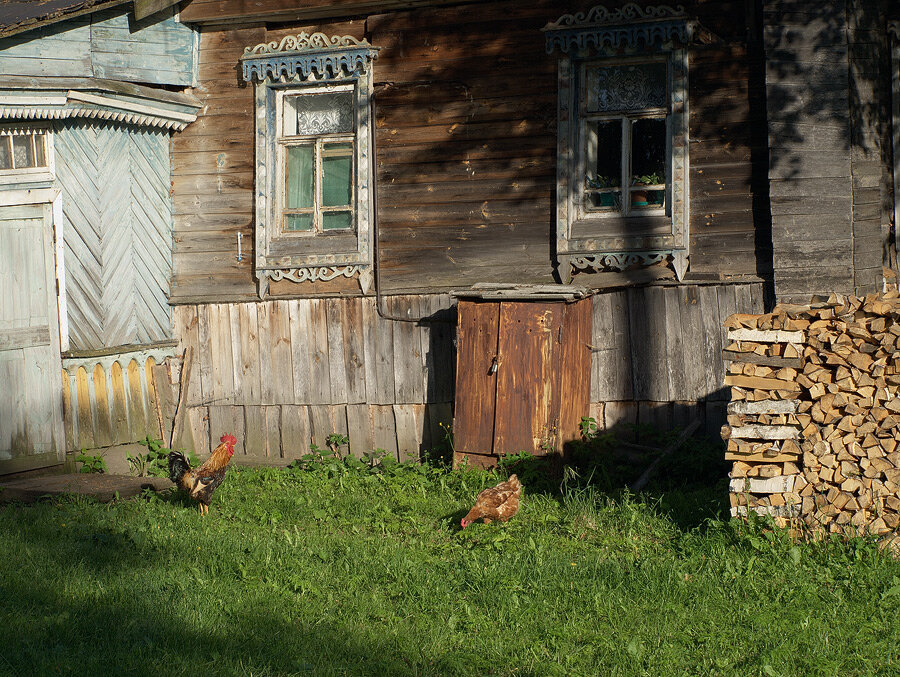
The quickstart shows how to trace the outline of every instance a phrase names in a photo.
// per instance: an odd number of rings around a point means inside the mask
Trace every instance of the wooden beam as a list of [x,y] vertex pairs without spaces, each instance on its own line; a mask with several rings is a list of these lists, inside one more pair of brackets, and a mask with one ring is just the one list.
[[173,5],[177,5],[180,0],[134,0],[134,18],[139,21]]

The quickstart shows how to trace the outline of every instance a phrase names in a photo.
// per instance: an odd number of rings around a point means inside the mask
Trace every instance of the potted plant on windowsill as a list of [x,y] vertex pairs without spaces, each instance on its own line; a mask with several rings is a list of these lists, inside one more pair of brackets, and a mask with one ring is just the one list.
[[616,206],[616,195],[617,191],[611,191],[599,192],[601,189],[619,188],[619,182],[618,177],[610,177],[601,175],[596,177],[587,177],[585,182],[587,188],[598,192],[594,193],[597,197],[598,201],[598,206],[605,207],[612,207]]
[[[664,184],[665,178],[659,173],[655,172],[644,175],[636,175],[632,177],[632,186],[652,186]],[[660,191],[649,191],[645,189],[632,189],[630,193],[632,207],[646,207],[650,205],[649,198],[649,193],[656,193]]]

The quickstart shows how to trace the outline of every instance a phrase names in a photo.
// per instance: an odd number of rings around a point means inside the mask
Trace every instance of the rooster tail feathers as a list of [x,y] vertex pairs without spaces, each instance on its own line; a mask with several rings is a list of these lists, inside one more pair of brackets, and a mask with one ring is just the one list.
[[171,451],[168,456],[168,460],[169,478],[172,482],[177,484],[180,478],[190,471],[190,465],[183,453],[176,451]]

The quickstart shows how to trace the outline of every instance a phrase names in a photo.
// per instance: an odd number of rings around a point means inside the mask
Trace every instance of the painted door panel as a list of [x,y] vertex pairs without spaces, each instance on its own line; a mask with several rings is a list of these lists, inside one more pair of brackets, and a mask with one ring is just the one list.
[[51,208],[49,204],[0,207],[0,473],[15,472],[62,462],[64,442],[62,431],[61,369],[52,241]]

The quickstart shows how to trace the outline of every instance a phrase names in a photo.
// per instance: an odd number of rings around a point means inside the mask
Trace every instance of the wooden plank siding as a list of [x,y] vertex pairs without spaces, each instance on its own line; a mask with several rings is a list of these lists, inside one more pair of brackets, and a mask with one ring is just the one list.
[[848,293],[865,294],[881,288],[883,257],[889,220],[886,195],[890,193],[884,151],[889,142],[887,125],[889,100],[886,44],[883,33],[885,3],[843,0],[812,8],[798,0],[769,0],[764,6],[769,142],[771,153],[770,186],[776,294],[779,300],[807,300],[810,294]]
[[67,309],[71,350],[89,350],[121,345],[150,343],[172,338],[171,311],[167,297],[171,266],[171,214],[169,206],[169,134],[125,125],[88,123],[63,125],[55,133],[55,149],[57,156],[57,182],[63,197],[63,235],[65,250]]
[[[239,437],[240,453],[284,463],[306,452],[312,443],[324,448],[327,435],[336,432],[350,436],[349,452],[357,456],[379,447],[404,460],[439,445],[453,421],[454,384],[477,378],[488,378],[490,363],[468,365],[457,375],[455,363],[455,305],[447,295],[397,295],[384,298],[385,309],[394,315],[427,318],[416,325],[398,322],[379,315],[374,298],[289,299],[261,303],[181,305],[173,309],[180,354],[190,346],[194,358],[186,403],[195,426],[193,443],[197,449],[210,449],[225,432]],[[624,420],[670,427],[699,415],[714,431],[725,400],[722,322],[733,312],[760,312],[762,304],[762,283],[731,285],[670,285],[603,292],[592,296],[590,331],[579,343],[592,351],[589,379],[592,405],[601,425],[611,427]],[[494,427],[494,406],[457,414],[457,424],[479,427],[490,448]],[[289,328],[273,332],[273,316],[287,316]],[[459,336],[461,341],[481,341],[492,332],[496,342],[498,325],[481,336]],[[223,379],[219,369],[234,371],[237,350],[240,375]],[[284,359],[271,360],[273,343],[281,343]],[[387,368],[396,361],[408,362],[401,369]],[[525,431],[530,439],[542,431]]]
[[118,355],[64,359],[62,374],[66,450],[94,449],[141,442],[147,435],[168,441],[171,421],[175,414],[165,360],[173,352],[172,348],[142,349]]
[[[557,131],[556,56],[546,55],[542,27],[565,11],[586,11],[593,3],[582,1],[563,7],[549,0],[526,4],[506,0],[459,6],[390,11],[335,23],[279,23],[276,27],[203,24],[200,36],[197,97],[205,104],[197,121],[175,137],[173,150],[174,222],[174,272],[171,298],[174,303],[251,301],[257,294],[252,270],[254,221],[253,88],[239,78],[238,61],[244,48],[304,31],[366,38],[380,50],[374,65],[378,251],[382,290],[390,294],[446,290],[481,281],[550,283],[554,229]],[[689,82],[691,152],[691,270],[708,277],[754,276],[759,270],[754,223],[753,171],[768,171],[747,162],[760,142],[752,139],[745,3],[736,0],[725,3],[696,3],[689,8],[721,38],[717,44],[692,46]],[[272,287],[273,296],[311,296],[360,292],[345,280],[326,283],[280,283]],[[213,13],[236,21],[240,7],[223,1]],[[237,236],[242,235],[243,258],[237,262]]]
[[195,81],[195,33],[193,29],[177,21],[173,9],[165,10],[145,21],[134,21],[128,6],[107,10],[46,26],[0,40],[0,72],[7,74],[56,77],[93,77],[159,85],[192,86]]

